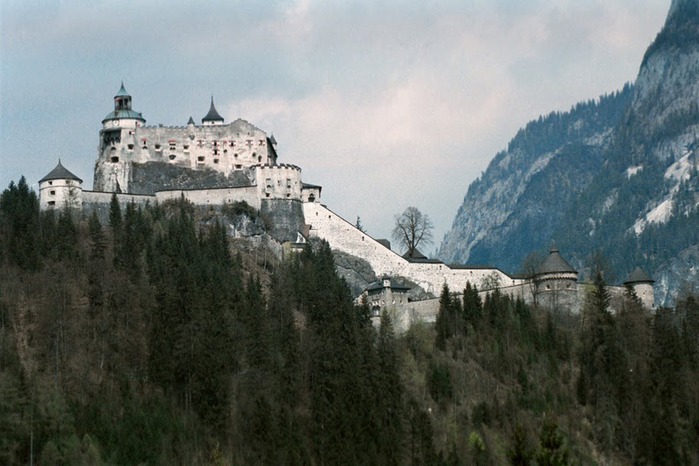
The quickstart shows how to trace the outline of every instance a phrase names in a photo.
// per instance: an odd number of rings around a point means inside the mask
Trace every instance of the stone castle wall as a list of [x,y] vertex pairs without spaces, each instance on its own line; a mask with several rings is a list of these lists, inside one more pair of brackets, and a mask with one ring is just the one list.
[[129,166],[131,162],[137,163],[160,162],[192,170],[210,169],[227,175],[237,170],[243,170],[254,165],[276,163],[276,152],[269,142],[265,133],[244,120],[239,119],[228,125],[197,126],[193,125],[168,127],[160,126],[136,126],[132,128],[113,126],[108,121],[100,134],[100,152],[95,170],[94,184],[96,189],[106,191],[116,191],[116,182],[123,192],[131,192]]
[[305,221],[310,227],[308,235],[326,239],[334,249],[366,259],[378,276],[382,275],[401,276],[410,279],[427,291],[437,295],[441,292],[442,286],[446,283],[452,291],[462,291],[468,282],[485,289],[496,283],[499,287],[519,286],[523,281],[511,277],[496,268],[452,268],[443,263],[417,262],[410,262],[384,246],[321,204],[317,203],[303,203]]
[[199,190],[170,190],[157,192],[154,197],[158,202],[164,202],[170,200],[176,200],[183,197],[194,204],[199,206],[214,205],[222,205],[228,203],[243,201],[256,209],[260,209],[261,205],[256,186],[251,187],[229,188],[219,188]]

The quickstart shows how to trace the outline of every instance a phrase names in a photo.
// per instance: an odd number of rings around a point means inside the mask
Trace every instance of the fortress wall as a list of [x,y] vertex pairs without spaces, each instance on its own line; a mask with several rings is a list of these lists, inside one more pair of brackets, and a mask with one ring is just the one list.
[[404,268],[407,261],[366,234],[361,231],[338,215],[328,209],[320,203],[303,203],[305,222],[310,226],[309,235],[324,239],[329,242],[332,248],[367,260],[377,275],[387,274],[398,275],[397,270]]
[[163,202],[169,200],[177,200],[183,196],[195,205],[221,205],[238,201],[245,201],[251,206],[259,210],[261,206],[256,187],[252,186],[250,187],[228,188],[220,188],[200,190],[170,190],[157,192],[155,196],[158,202]]
[[[114,194],[110,192],[83,191],[83,206],[88,207],[96,204],[109,205]],[[116,194],[120,207],[124,208],[128,204],[133,203],[137,205],[144,205],[148,203],[155,203],[155,197],[150,195],[128,194],[121,193]]]
[[[94,211],[102,224],[107,224],[109,220],[109,214],[112,196],[115,193],[92,191],[83,191],[83,203],[82,207],[83,215],[90,216]],[[116,194],[118,202],[123,213],[129,204],[133,202],[136,206],[143,206],[149,203],[155,203],[155,197],[150,195]]]
[[492,268],[452,268],[442,263],[422,263],[410,262],[384,246],[321,204],[317,203],[303,203],[306,224],[310,225],[309,235],[327,240],[332,248],[367,260],[377,276],[386,275],[406,277],[420,285],[424,289],[438,296],[445,282],[452,291],[461,292],[469,281],[481,289],[496,279],[501,287],[513,286],[523,283],[519,280],[513,279],[498,269]]

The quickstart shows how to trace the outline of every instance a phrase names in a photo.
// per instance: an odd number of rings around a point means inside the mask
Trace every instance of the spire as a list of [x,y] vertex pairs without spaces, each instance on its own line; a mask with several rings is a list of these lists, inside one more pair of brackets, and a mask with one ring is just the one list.
[[223,123],[224,119],[217,111],[214,104],[213,95],[211,98],[211,102],[209,111],[206,116],[202,118],[202,123],[206,124],[210,124]]
[[117,97],[130,96],[126,90],[124,86],[123,80],[122,79],[120,88],[115,97],[116,98]]
[[192,116],[190,116],[188,121],[187,125],[195,125],[195,121],[194,121]]

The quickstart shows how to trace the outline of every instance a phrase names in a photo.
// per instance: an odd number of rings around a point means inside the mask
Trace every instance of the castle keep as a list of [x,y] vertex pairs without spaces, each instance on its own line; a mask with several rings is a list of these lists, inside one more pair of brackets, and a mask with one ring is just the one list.
[[[333,249],[364,259],[380,280],[366,289],[375,313],[391,307],[401,315],[395,326],[400,329],[419,319],[429,321],[435,318],[438,307],[436,300],[409,301],[405,295],[406,289],[390,277],[405,277],[429,293],[438,295],[445,284],[453,291],[461,292],[469,282],[483,292],[498,288],[504,293],[553,308],[578,309],[586,290],[578,285],[578,274],[554,248],[532,277],[513,277],[494,267],[453,266],[419,256],[408,257],[400,256],[320,203],[322,187],[302,182],[302,168],[289,164],[279,163],[275,138],[241,118],[227,124],[211,100],[209,110],[198,125],[192,117],[184,126],[147,126],[143,114],[132,109],[132,98],[122,84],[114,99],[114,109],[104,117],[99,135],[99,147],[94,173],[93,190],[82,189],[82,181],[59,162],[57,166],[39,181],[40,209],[68,208],[104,211],[114,195],[121,205],[153,203],[184,197],[196,206],[219,206],[243,200],[273,219],[272,236],[278,243],[300,243],[311,237],[324,238]],[[645,306],[653,307],[652,281],[642,270],[635,270],[625,283],[635,290]],[[616,287],[618,295],[624,288]]]

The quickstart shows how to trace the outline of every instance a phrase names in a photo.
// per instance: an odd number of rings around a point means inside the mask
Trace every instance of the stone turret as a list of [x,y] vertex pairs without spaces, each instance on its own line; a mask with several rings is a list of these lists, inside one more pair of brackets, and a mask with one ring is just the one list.
[[539,303],[552,309],[556,309],[563,306],[573,309],[570,304],[577,298],[577,288],[578,272],[563,258],[555,245],[553,245],[547,258],[537,269],[534,275],[535,292]]
[[82,180],[64,167],[59,160],[58,165],[39,181],[40,210],[68,207],[73,208],[80,208],[82,205]]
[[640,267],[637,267],[629,276],[624,283],[624,285],[631,288],[636,294],[641,301],[644,307],[651,309],[654,307],[654,292],[653,288],[654,280],[649,277]]

